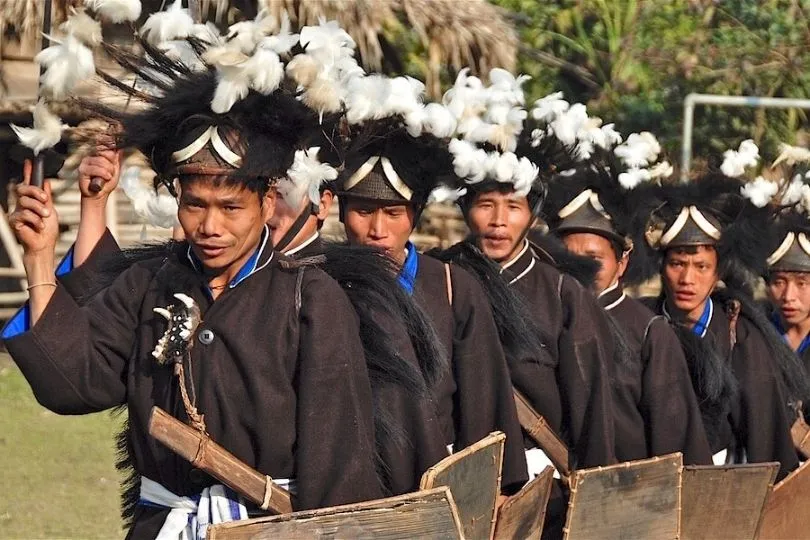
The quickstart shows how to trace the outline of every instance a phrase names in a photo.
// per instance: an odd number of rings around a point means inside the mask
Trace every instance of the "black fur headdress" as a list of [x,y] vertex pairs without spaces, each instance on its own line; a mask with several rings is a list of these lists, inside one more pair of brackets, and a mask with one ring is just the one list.
[[[670,184],[652,188],[644,194],[654,199],[640,207],[640,211],[647,212],[651,206],[656,207],[648,214],[639,216],[638,224],[646,218],[645,236],[650,249],[646,250],[646,255],[653,258],[659,268],[667,248],[675,245],[676,241],[666,243],[667,234],[675,229],[680,218],[683,232],[691,225],[699,235],[706,236],[705,244],[714,246],[717,252],[719,277],[727,286],[751,294],[757,278],[764,272],[768,246],[766,231],[769,212],[764,208],[758,208],[741,194],[742,182],[717,172],[712,172],[688,183]],[[690,208],[695,208],[708,223],[697,227]],[[705,230],[716,228],[716,238],[710,238]],[[674,235],[677,240],[679,233]]]

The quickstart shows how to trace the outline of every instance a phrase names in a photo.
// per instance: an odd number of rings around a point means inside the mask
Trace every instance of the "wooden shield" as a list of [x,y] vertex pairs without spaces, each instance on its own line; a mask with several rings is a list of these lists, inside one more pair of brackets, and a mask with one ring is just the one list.
[[810,513],[807,508],[810,497],[810,461],[807,461],[798,469],[774,486],[766,503],[760,530],[760,538],[769,540],[784,539],[810,539]]
[[316,539],[377,539],[390,540],[406,538],[435,538],[453,540],[461,540],[460,524],[449,488],[441,487],[436,489],[362,503],[226,523],[209,527],[207,534],[208,540],[275,540],[281,538],[293,540]]
[[810,425],[808,425],[801,411],[791,428],[791,435],[796,448],[805,459],[810,458]]
[[496,523],[495,534],[495,539],[540,539],[542,532],[546,513],[546,509],[552,486],[554,469],[550,467],[546,467],[543,472],[526,485],[516,494],[508,499],[499,510]]
[[681,503],[681,540],[709,540],[718,539],[741,540],[753,540],[756,536],[766,500],[779,468],[778,462],[730,466],[685,466],[682,473]]
[[571,540],[605,538],[639,538],[674,539],[678,537],[680,494],[679,486],[682,458],[680,453],[599,468],[576,471],[572,477],[571,490],[564,538]]
[[420,488],[424,490],[442,486],[449,487],[456,505],[464,537],[468,540],[488,539],[494,534],[495,503],[500,492],[501,474],[505,436],[502,432],[495,432],[476,443],[444,459],[426,471],[421,480]]

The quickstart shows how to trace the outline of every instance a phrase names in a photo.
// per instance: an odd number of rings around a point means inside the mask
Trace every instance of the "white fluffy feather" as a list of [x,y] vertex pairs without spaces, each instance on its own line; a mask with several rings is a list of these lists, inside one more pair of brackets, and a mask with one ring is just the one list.
[[236,102],[246,97],[249,91],[251,82],[251,73],[244,68],[249,58],[239,51],[231,49],[227,45],[209,49],[203,55],[205,61],[217,68],[217,85],[211,105],[212,110],[216,113],[221,114],[228,112]]
[[468,75],[469,68],[463,68],[459,73],[453,87],[446,92],[443,97],[442,102],[459,122],[460,122],[472,116],[477,116],[483,114],[487,108],[487,92],[479,78]]
[[570,106],[568,102],[563,99],[563,92],[555,92],[535,101],[534,107],[531,112],[532,116],[535,120],[541,121],[549,124],[561,114],[567,111]]
[[577,143],[577,135],[582,127],[588,121],[588,117],[585,105],[580,103],[575,103],[549,123],[548,127],[551,133],[565,145],[571,146]]
[[430,194],[428,198],[428,204],[434,204],[453,203],[463,196],[467,193],[467,189],[463,188],[453,189],[443,185],[434,189]]
[[281,181],[278,186],[278,190],[288,205],[293,208],[298,208],[306,196],[313,204],[318,205],[320,201],[320,187],[325,182],[335,180],[338,175],[337,170],[327,163],[321,163],[318,159],[319,147],[312,147],[305,150],[296,150],[292,166],[287,171],[288,180]]
[[650,178],[653,179],[669,178],[673,174],[674,170],[673,166],[667,161],[663,161],[650,168]]
[[54,40],[54,44],[37,54],[34,60],[46,68],[41,78],[42,86],[56,99],[60,99],[68,95],[75,87],[79,83],[93,76],[95,72],[95,65],[92,50],[71,35],[67,35],[62,41]]
[[741,143],[738,150],[726,150],[723,155],[724,160],[721,166],[721,170],[726,176],[733,177],[738,177],[744,174],[746,168],[757,166],[759,159],[759,150],[753,140],[749,139]]
[[782,142],[779,147],[780,151],[780,154],[771,166],[774,167],[784,162],[787,166],[792,166],[798,163],[805,163],[810,162],[810,149],[801,147],[788,145]]
[[800,175],[795,175],[791,182],[787,186],[785,189],[781,199],[781,204],[786,205],[792,205],[798,203],[802,197],[802,188],[804,184]]
[[761,175],[755,179],[748,182],[740,188],[740,193],[746,198],[755,206],[759,208],[765,207],[771,200],[774,195],[778,192],[779,188],[778,184],[765,179]]
[[457,126],[456,120],[447,107],[437,103],[429,103],[424,108],[424,115],[422,119],[423,130],[439,138],[447,138],[453,135]]
[[182,0],[177,0],[164,11],[151,14],[144,23],[141,29],[141,33],[149,44],[156,46],[164,42],[188,38],[192,31],[195,24],[187,9],[182,7]]
[[282,18],[279,30],[274,34],[263,38],[259,44],[260,47],[273,51],[279,55],[287,54],[299,41],[299,35],[291,33],[291,26],[289,18],[286,11],[282,13]]
[[91,9],[99,16],[104,19],[113,23],[133,22],[137,21],[140,16],[142,8],[140,0],[85,0],[84,4],[87,8]]
[[255,19],[251,21],[243,21],[232,24],[229,28],[226,39],[229,46],[246,54],[251,54],[258,44],[269,34],[274,30],[276,23],[273,17],[269,16],[266,10],[260,10]]
[[66,34],[71,35],[84,44],[91,48],[98,46],[102,40],[102,28],[100,23],[92,18],[83,10],[77,10],[71,7],[71,13],[67,20],[60,25],[60,29]]
[[162,186],[157,192],[152,186],[151,179],[155,174],[150,171],[143,171],[139,166],[131,166],[123,169],[120,181],[120,186],[132,203],[136,214],[147,222],[155,226],[165,228],[171,228],[177,224],[177,213],[178,207],[176,199],[170,194],[166,188]]
[[625,142],[614,149],[614,153],[631,169],[636,168],[646,167],[655,162],[661,150],[660,144],[654,136],[649,132],[631,133]]
[[12,129],[22,144],[33,151],[35,155],[39,154],[41,151],[52,147],[59,143],[62,133],[68,127],[63,125],[60,118],[52,113],[48,108],[44,100],[40,100],[33,109],[33,128],[26,128],[11,124]]
[[625,172],[619,173],[618,180],[622,187],[628,190],[634,189],[636,187],[640,184],[647,181],[651,178],[650,170],[641,168],[630,168]]
[[245,63],[244,67],[250,79],[250,87],[259,93],[265,95],[269,95],[277,89],[283,79],[285,71],[284,66],[277,53],[271,50],[258,47],[255,52]]

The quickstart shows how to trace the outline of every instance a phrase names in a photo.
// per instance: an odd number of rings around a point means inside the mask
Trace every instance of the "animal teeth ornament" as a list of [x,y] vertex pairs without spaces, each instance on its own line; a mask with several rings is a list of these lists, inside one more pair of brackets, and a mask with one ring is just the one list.
[[193,341],[192,339],[201,321],[201,315],[200,310],[195,301],[187,295],[180,293],[172,295],[179,301],[164,308],[158,307],[152,309],[155,313],[166,319],[169,324],[166,330],[159,339],[152,353],[157,362],[162,365],[181,362],[186,353],[190,351]]

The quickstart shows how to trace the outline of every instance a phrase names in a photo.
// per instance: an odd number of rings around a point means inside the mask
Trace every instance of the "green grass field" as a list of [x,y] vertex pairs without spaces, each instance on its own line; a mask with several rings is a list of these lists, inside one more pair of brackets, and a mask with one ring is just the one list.
[[36,402],[27,383],[17,368],[4,353],[0,353],[0,435],[0,539],[69,538],[86,539],[121,538],[123,534],[119,511],[119,476],[114,467],[114,437],[119,421],[105,413],[76,417],[58,416],[46,410]]

